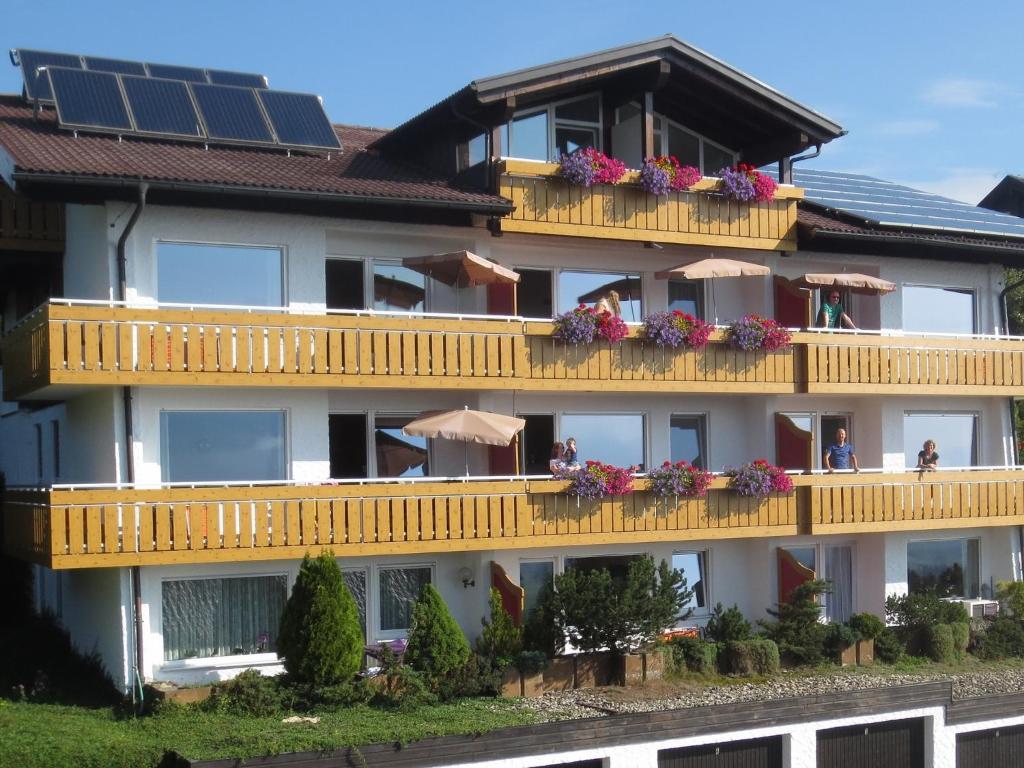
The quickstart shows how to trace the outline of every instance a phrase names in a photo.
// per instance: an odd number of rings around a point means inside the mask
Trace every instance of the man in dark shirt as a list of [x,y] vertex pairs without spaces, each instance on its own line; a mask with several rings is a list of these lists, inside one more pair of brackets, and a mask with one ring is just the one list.
[[847,443],[847,434],[845,428],[839,428],[836,433],[836,442],[827,448],[824,454],[823,461],[825,467],[830,473],[837,469],[852,469],[859,473],[859,465],[852,444]]

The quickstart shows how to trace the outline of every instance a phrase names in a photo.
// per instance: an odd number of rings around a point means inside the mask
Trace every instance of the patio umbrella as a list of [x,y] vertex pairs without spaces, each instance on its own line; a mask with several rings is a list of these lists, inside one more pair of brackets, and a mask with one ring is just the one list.
[[519,283],[520,275],[516,272],[466,250],[454,252],[404,258],[402,264],[406,267],[451,286],[461,288],[481,285]]
[[808,273],[794,281],[794,285],[803,288],[815,289],[822,288],[840,288],[855,293],[867,295],[882,295],[890,293],[896,290],[896,285],[891,282],[875,277],[859,273]]
[[[770,269],[765,266],[732,259],[711,257],[657,272],[655,275],[656,279],[684,278],[692,280],[728,277],[765,276],[770,274]],[[712,281],[712,292],[713,304],[716,326],[718,319],[714,283]]]
[[457,410],[426,412],[407,424],[402,430],[405,435],[433,438],[444,438],[466,442],[466,473],[468,477],[468,444],[472,442],[490,445],[508,446],[517,433],[525,427],[525,420],[521,418],[483,411],[472,410],[467,407]]

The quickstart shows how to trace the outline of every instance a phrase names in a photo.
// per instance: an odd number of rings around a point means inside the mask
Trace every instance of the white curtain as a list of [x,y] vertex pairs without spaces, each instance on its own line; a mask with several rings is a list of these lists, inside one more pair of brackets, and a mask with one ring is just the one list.
[[831,622],[846,622],[853,612],[852,555],[852,546],[826,546],[825,551],[825,570],[824,577],[831,582],[832,592],[826,597],[825,610],[826,619]]

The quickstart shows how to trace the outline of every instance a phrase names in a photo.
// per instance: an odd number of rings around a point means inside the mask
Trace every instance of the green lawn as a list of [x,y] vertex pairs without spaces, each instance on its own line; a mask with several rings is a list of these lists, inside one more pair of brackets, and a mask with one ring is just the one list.
[[484,732],[503,727],[534,722],[533,714],[515,710],[514,705],[499,699],[471,699],[449,704],[424,707],[408,714],[360,706],[322,714],[319,724],[283,724],[280,717],[250,718],[204,712],[191,707],[172,707],[148,718],[118,719],[111,710],[0,701],[0,766],[14,768],[154,768],[168,749],[194,759],[253,757],[285,752],[337,749],[347,746],[392,741],[408,742],[430,736]]

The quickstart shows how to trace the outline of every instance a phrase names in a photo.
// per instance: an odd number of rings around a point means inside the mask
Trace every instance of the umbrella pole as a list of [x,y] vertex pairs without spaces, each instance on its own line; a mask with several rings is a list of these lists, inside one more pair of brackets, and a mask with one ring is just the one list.
[[465,440],[465,473],[466,477],[469,477],[469,452],[468,450],[469,442]]

